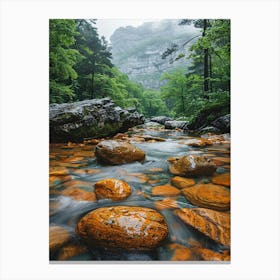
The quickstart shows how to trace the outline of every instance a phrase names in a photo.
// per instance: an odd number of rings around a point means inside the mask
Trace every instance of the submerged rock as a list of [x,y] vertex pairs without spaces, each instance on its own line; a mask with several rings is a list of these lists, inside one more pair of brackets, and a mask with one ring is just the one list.
[[96,201],[96,197],[94,193],[93,192],[89,192],[79,188],[75,188],[69,187],[71,188],[67,188],[60,193],[65,196],[70,196],[72,199],[80,201]]
[[228,261],[230,260],[230,256],[228,255],[222,254],[209,249],[203,248],[196,248],[198,249],[193,249],[198,256],[199,254],[200,259],[207,261]]
[[180,190],[179,190],[175,187],[172,186],[168,184],[165,185],[157,186],[156,186],[152,188],[152,196],[176,196],[180,194]]
[[53,142],[69,142],[67,141],[81,142],[86,138],[103,137],[126,131],[131,127],[144,123],[144,116],[134,111],[128,111],[116,106],[110,98],[104,98],[102,99],[98,99],[86,100],[72,103],[54,104],[50,104],[49,109],[50,131],[50,141]]
[[117,206],[115,207],[106,207],[97,209],[84,216],[79,222],[76,228],[76,233],[90,245],[111,248],[135,249],[140,250],[151,249],[160,245],[163,240],[168,236],[168,228],[163,216],[155,210],[143,207],[125,206]]
[[72,237],[70,232],[65,228],[60,226],[53,225],[49,227],[49,249],[51,254],[53,253],[60,248],[65,244],[70,241]]
[[135,146],[129,143],[125,142],[118,141],[112,140],[106,140],[101,142],[96,146],[95,151],[96,156],[98,161],[111,165],[115,165],[133,162],[138,161],[143,161],[145,158],[145,153],[141,150]]
[[99,181],[94,185],[95,189],[95,193],[97,198],[100,199],[108,198],[113,200],[114,201],[118,201],[126,199],[131,193],[131,187],[125,182],[121,180],[110,178],[111,179],[106,179]]
[[198,260],[198,257],[194,254],[192,249],[184,246],[180,244],[174,243],[173,243],[169,245],[169,248],[172,250],[174,250],[171,260],[172,261],[189,261]]
[[203,208],[191,208],[193,209],[185,208],[174,210],[174,214],[178,216],[182,221],[191,226],[215,241],[222,244],[226,246],[230,246],[230,213],[220,212]]
[[171,179],[171,184],[178,188],[180,188],[180,189],[189,187],[195,185],[195,183],[194,179],[181,177],[177,176],[176,176]]
[[201,176],[209,176],[213,174],[216,170],[217,167],[215,165],[211,159],[204,156],[192,155],[188,155],[181,157],[177,158],[173,158],[173,160],[168,162],[171,162],[171,165],[169,166],[169,170],[172,174],[177,175],[194,177]]
[[221,211],[225,211],[229,210],[230,206],[230,193],[229,189],[222,186],[211,184],[199,184],[194,186],[193,186],[182,190],[183,195],[193,204],[198,206],[212,209]]

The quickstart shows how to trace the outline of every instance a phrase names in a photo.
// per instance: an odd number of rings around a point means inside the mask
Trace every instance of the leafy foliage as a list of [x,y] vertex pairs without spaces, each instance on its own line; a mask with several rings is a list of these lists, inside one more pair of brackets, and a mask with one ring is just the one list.
[[49,23],[50,32],[49,35],[49,57],[50,95],[50,102],[66,102],[74,100],[74,92],[73,88],[74,82],[77,78],[77,73],[74,69],[74,66],[78,60],[80,55],[78,51],[73,48],[76,33],[75,28],[75,20],[67,20],[51,19]]

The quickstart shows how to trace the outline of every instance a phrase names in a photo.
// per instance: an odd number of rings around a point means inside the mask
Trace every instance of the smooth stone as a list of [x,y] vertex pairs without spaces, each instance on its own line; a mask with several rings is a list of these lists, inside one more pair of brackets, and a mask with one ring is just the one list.
[[160,210],[169,209],[174,209],[179,208],[179,206],[176,200],[177,199],[173,199],[168,197],[169,198],[166,198],[162,200],[158,200],[154,202],[154,204],[156,208],[156,209]]
[[180,190],[168,184],[164,185],[162,185],[153,187],[152,190],[152,196],[176,196],[180,194]]
[[86,246],[77,244],[66,244],[68,245],[63,246],[59,251],[57,258],[57,260],[63,261],[64,260],[68,260],[79,255],[83,254],[88,253]]
[[52,224],[49,228],[49,249],[51,254],[55,252],[56,250],[60,248],[65,244],[70,241],[72,237],[70,232],[65,228],[60,226],[52,226]]
[[196,141],[190,142],[186,144],[193,147],[203,147],[211,145],[213,145],[213,141],[212,141],[208,139],[197,139]]
[[220,211],[226,211],[230,209],[230,193],[229,189],[222,186],[211,184],[197,184],[197,185],[187,188],[183,189],[182,194],[194,205],[198,205],[196,206],[208,208]]
[[93,192],[89,192],[82,189],[77,188],[73,188],[69,187],[71,188],[67,188],[61,192],[62,195],[71,197],[73,199],[79,201],[96,201],[96,197],[94,193]]
[[230,173],[225,173],[221,174],[216,174],[211,178],[213,179],[211,179],[214,184],[221,185],[228,187],[230,187]]
[[98,161],[111,165],[115,165],[133,162],[138,161],[142,162],[145,158],[145,154],[142,150],[131,144],[127,142],[123,142],[112,140],[106,140],[101,142],[96,146],[95,151],[96,156]]
[[195,185],[195,183],[194,179],[181,177],[177,176],[176,176],[171,179],[171,184],[178,188],[182,189],[188,187]]
[[127,197],[131,195],[131,187],[125,182],[121,180],[112,178],[109,178],[96,182],[94,186],[95,188],[95,192],[97,199],[104,199],[106,198],[111,199],[114,201],[118,201],[126,199]]
[[135,249],[140,250],[145,250],[154,248],[160,245],[168,235],[168,228],[163,216],[155,210],[149,208],[129,206],[116,206],[114,207],[103,207],[92,211],[83,217],[79,222],[76,228],[76,233],[90,246],[96,246],[112,248],[121,248],[129,250]]
[[230,246],[230,213],[216,211],[214,210],[202,208],[183,208],[174,210],[174,214],[178,216],[184,223],[193,227],[210,238],[217,242],[226,246]]
[[211,159],[204,156],[194,155],[188,155],[186,156],[181,157],[177,160],[174,160],[174,158],[172,158],[171,165],[169,166],[169,170],[172,174],[176,175],[187,176],[185,177],[209,176],[213,174],[216,170],[217,167],[215,165]]

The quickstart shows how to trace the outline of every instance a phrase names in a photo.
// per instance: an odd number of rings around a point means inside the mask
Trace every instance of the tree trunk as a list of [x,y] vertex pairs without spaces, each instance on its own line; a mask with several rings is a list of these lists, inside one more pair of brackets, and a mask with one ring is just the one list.
[[[207,47],[205,50],[204,48],[204,94],[206,99],[209,99],[208,93],[209,91],[209,69],[208,67],[209,63],[208,61],[209,51]],[[204,37],[206,34],[207,25],[207,21],[205,18],[203,21],[203,31],[202,36]]]

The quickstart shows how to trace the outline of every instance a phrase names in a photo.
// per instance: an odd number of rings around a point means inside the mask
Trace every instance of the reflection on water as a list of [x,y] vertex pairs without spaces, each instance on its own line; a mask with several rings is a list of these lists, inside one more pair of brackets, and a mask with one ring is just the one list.
[[[75,234],[75,228],[80,218],[90,211],[101,207],[119,205],[141,206],[156,209],[165,217],[169,230],[169,236],[165,243],[160,247],[151,251],[140,252],[134,251],[114,250],[107,248],[87,248],[86,252],[75,255],[68,259],[75,260],[139,260],[143,261],[160,260],[170,260],[171,254],[168,244],[175,243],[190,247],[189,240],[196,240],[202,247],[220,251],[224,248],[196,230],[187,226],[173,214],[174,208],[162,207],[156,207],[155,201],[161,201],[165,197],[151,196],[151,187],[169,183],[173,175],[168,172],[168,165],[167,158],[180,156],[193,153],[206,154],[220,162],[217,173],[229,172],[229,144],[221,145],[213,145],[208,147],[194,148],[183,143],[188,136],[181,131],[159,130],[154,128],[148,129],[142,129],[128,134],[139,133],[163,138],[167,141],[154,143],[146,142],[133,144],[146,152],[146,160],[143,164],[138,162],[115,166],[104,166],[98,163],[93,156],[94,145],[72,145],[55,144],[50,146],[50,169],[54,175],[50,176],[50,224],[62,226],[70,230],[79,246],[84,246]],[[132,189],[132,194],[125,201],[113,202],[108,199],[96,201],[79,201],[60,193],[69,188],[77,188],[89,192],[93,192],[94,183],[105,178],[114,178],[123,180],[129,183]],[[180,194],[176,199],[176,207],[183,208],[190,208],[195,207]],[[204,177],[195,179],[196,182],[209,182],[210,178]],[[58,255],[52,255],[51,259],[56,260]],[[121,223],[126,221],[118,221]]]

